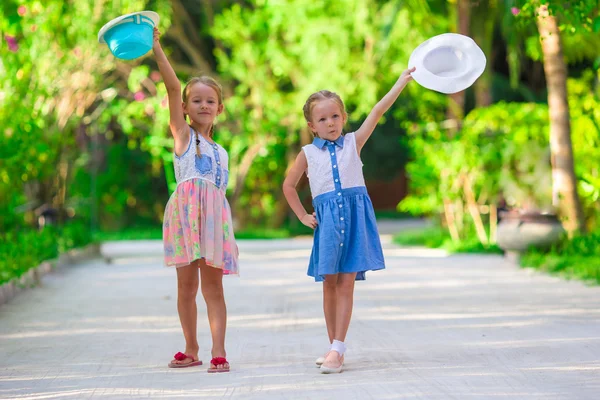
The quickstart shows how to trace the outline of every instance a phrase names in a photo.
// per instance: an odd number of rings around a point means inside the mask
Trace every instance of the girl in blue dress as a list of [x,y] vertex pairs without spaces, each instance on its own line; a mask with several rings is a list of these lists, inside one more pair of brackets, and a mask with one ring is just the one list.
[[[342,130],[347,120],[344,104],[338,94],[325,90],[310,95],[304,107],[304,116],[315,137],[313,143],[303,147],[284,181],[283,190],[289,205],[303,224],[315,229],[313,247],[307,274],[319,282],[323,282],[323,308],[331,349],[316,361],[322,373],[336,373],[342,370],[346,347],[344,343],[352,313],[354,285],[355,280],[364,280],[366,271],[385,269],[384,260],[373,208],[364,181],[360,152],[382,116],[392,105],[412,77],[415,67],[404,71],[390,91],[377,103],[357,132],[342,134]],[[312,214],[307,213],[299,198],[296,187],[304,172],[309,180],[314,210]]]

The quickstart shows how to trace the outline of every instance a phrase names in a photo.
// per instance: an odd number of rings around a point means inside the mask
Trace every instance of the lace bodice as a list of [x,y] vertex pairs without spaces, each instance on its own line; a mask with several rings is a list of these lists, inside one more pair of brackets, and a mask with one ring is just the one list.
[[[337,142],[331,142],[316,138],[314,142],[303,147],[308,163],[308,167],[307,174],[309,181],[312,197],[314,198],[321,194],[331,192],[335,190],[334,174],[334,169],[338,170],[339,177],[342,189],[357,187],[364,187],[365,183],[362,168],[363,164],[358,154],[356,143],[355,133],[348,133],[338,138]],[[335,164],[331,165],[333,159]]]
[[186,151],[180,156],[174,155],[174,163],[175,175],[177,184],[190,179],[197,178],[203,179],[211,182],[219,188],[225,190],[227,186],[229,177],[228,166],[228,155],[223,147],[215,143],[208,142],[202,135],[198,135],[200,141],[199,148],[200,146],[201,157],[197,159],[196,148],[196,136],[194,131],[190,127],[190,139]]

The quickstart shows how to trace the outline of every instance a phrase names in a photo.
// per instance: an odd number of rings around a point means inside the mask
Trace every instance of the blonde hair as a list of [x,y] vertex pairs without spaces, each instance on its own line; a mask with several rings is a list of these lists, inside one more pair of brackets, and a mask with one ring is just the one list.
[[[326,90],[322,90],[317,92],[310,95],[303,107],[304,116],[307,122],[312,122],[312,111],[316,103],[323,100],[333,100],[340,108],[342,114],[346,114],[344,103],[340,97],[337,93]],[[313,136],[317,136],[315,132],[313,132]]]
[[[192,77],[186,84],[183,90],[182,101],[187,104],[190,94],[192,86],[198,83],[200,83],[210,87],[217,93],[218,103],[219,107],[223,102],[222,87],[216,80],[209,76]],[[201,156],[201,152],[199,146],[200,141],[198,133],[194,130],[196,137],[196,152],[199,157]],[[209,137],[213,138],[214,130],[214,122],[210,128],[209,133]],[[184,119],[186,116],[184,113]]]

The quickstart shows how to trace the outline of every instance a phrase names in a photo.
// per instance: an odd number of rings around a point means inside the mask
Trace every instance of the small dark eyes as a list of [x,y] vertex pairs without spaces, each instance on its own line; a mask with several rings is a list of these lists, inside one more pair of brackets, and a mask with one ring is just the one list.
[[[333,117],[335,119],[339,118],[339,114],[334,114]],[[319,118],[319,122],[321,122],[325,121],[325,118],[321,118],[320,120]]]

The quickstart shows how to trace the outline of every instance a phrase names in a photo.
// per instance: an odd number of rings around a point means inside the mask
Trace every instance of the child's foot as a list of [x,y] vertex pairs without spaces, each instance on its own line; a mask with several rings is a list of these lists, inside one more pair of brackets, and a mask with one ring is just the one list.
[[318,357],[315,362],[315,363],[319,368],[323,363],[328,353],[326,353],[325,356]]
[[324,356],[319,357],[315,360],[315,364],[319,367],[323,364],[326,358],[330,352],[329,350]]
[[174,358],[168,365],[168,367],[173,368],[182,368],[202,365],[202,361],[198,359],[198,351],[192,352],[187,351],[184,353],[179,352],[175,354]]
[[340,356],[339,352],[332,350],[326,354],[325,360],[320,367],[320,372],[325,374],[334,373],[340,373],[342,370],[344,359],[344,355]]
[[213,357],[210,362],[210,366],[207,372],[212,373],[229,372],[230,370],[230,366],[228,362],[225,357]]

